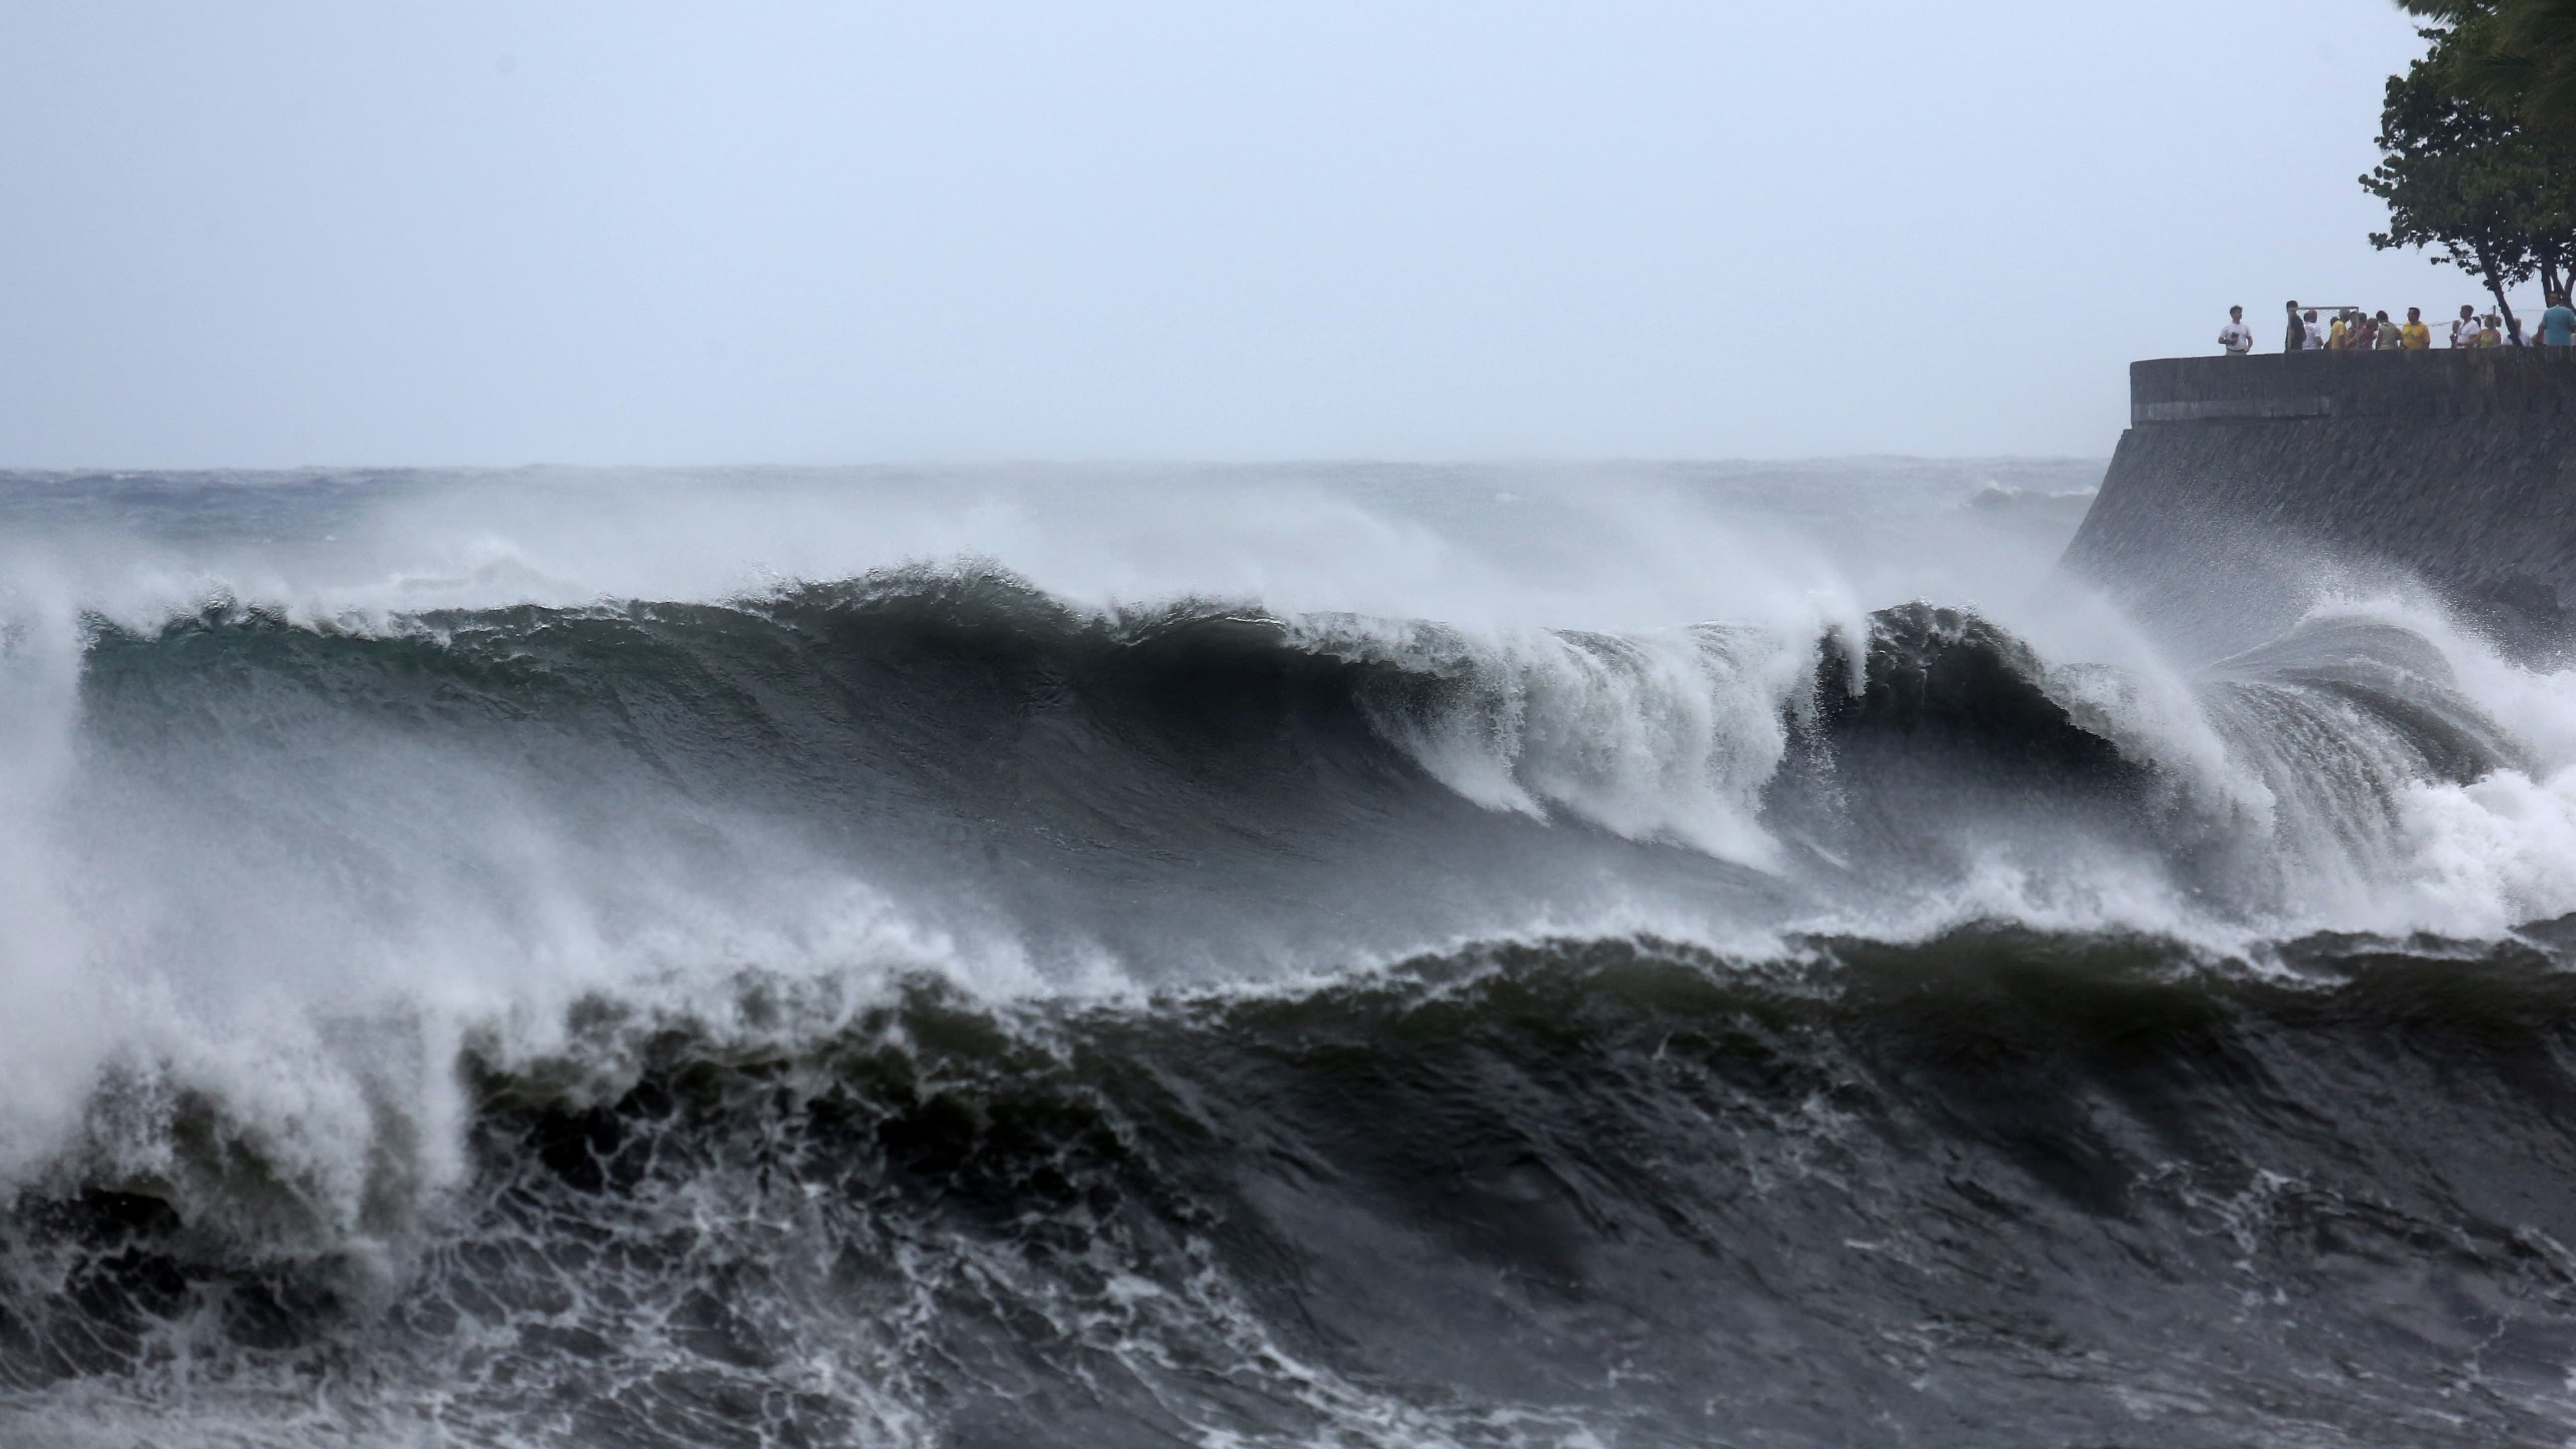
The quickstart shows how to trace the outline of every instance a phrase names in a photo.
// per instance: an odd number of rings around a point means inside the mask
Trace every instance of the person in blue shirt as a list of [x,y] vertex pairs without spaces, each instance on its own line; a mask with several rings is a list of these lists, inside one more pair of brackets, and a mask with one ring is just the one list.
[[2541,341],[2544,346],[2565,347],[2576,341],[2576,309],[2570,308],[2564,294],[2550,298],[2551,305],[2540,320]]

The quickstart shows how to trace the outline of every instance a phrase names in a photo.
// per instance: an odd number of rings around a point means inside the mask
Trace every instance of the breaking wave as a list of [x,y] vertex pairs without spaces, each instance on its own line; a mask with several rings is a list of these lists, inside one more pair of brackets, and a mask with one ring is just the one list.
[[2484,1443],[2567,1432],[2576,1163],[2563,1146],[2576,1013],[2562,954],[2576,890],[2576,693],[2417,603],[2375,598],[2322,605],[2280,640],[2195,672],[2057,661],[1980,612],[1911,603],[1837,623],[1547,632],[1216,603],[1082,608],[991,566],[787,585],[730,599],[340,615],[220,600],[178,615],[23,619],[10,636],[1,1159],[16,1194],[0,1233],[0,1438],[34,1443],[1153,1444],[2067,1443]]

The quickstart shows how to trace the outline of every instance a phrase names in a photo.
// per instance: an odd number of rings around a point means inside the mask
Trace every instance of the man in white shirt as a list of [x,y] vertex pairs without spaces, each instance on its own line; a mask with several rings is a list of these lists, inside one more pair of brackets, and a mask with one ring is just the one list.
[[2475,313],[2474,306],[2462,305],[2459,317],[2452,322],[2450,345],[2455,348],[2479,346],[2482,326]]
[[2303,350],[2323,350],[2325,343],[2325,334],[2319,323],[2318,314],[2315,309],[2309,309],[2303,313],[2304,333],[2304,343]]
[[2228,356],[2249,355],[2254,345],[2254,334],[2243,322],[2243,310],[2241,306],[2234,306],[2230,309],[2230,321],[2222,329],[2217,339]]

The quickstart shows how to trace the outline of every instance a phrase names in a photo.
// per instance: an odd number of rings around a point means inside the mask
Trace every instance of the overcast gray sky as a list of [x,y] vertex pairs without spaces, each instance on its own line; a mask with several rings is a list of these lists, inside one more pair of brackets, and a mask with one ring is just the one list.
[[2404,17],[2382,0],[1853,1],[1849,3],[1028,0],[493,3],[489,0],[10,0],[0,24],[0,466],[809,462],[1019,458],[1744,457],[1864,453],[2107,454],[2123,422],[2128,359],[2206,351],[2229,302],[2244,302],[2270,346],[2283,296],[2450,313],[2479,295],[2452,270],[2366,246],[2381,213],[2353,182],[2370,164],[2381,80],[2418,46]]

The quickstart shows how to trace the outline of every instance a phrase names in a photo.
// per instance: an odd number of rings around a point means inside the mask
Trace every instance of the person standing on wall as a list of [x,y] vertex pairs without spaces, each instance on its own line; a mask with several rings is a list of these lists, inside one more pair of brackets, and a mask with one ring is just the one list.
[[2307,309],[2303,315],[2304,322],[2303,329],[2304,340],[2303,350],[2323,350],[2326,340],[2325,333],[2319,323],[2318,314],[2315,309]]
[[2222,329],[2217,340],[2228,356],[2249,355],[2254,345],[2254,334],[2243,322],[2243,307],[2233,305],[2229,310],[2230,320]]
[[2294,299],[2285,304],[2287,315],[2287,331],[2284,352],[2295,353],[2304,350],[2306,343],[2306,330],[2301,318],[2298,304]]
[[2576,309],[2571,309],[2564,293],[2549,298],[2550,306],[2540,319],[2539,328],[2541,345],[2548,347],[2566,347],[2576,340]]
[[2429,329],[2421,320],[2421,308],[2411,307],[2407,309],[2407,321],[2401,333],[2404,350],[2429,350],[2431,339]]
[[2463,304],[2458,318],[2451,323],[2450,330],[2451,335],[2450,346],[2454,348],[2477,347],[2481,325],[2472,306]]

